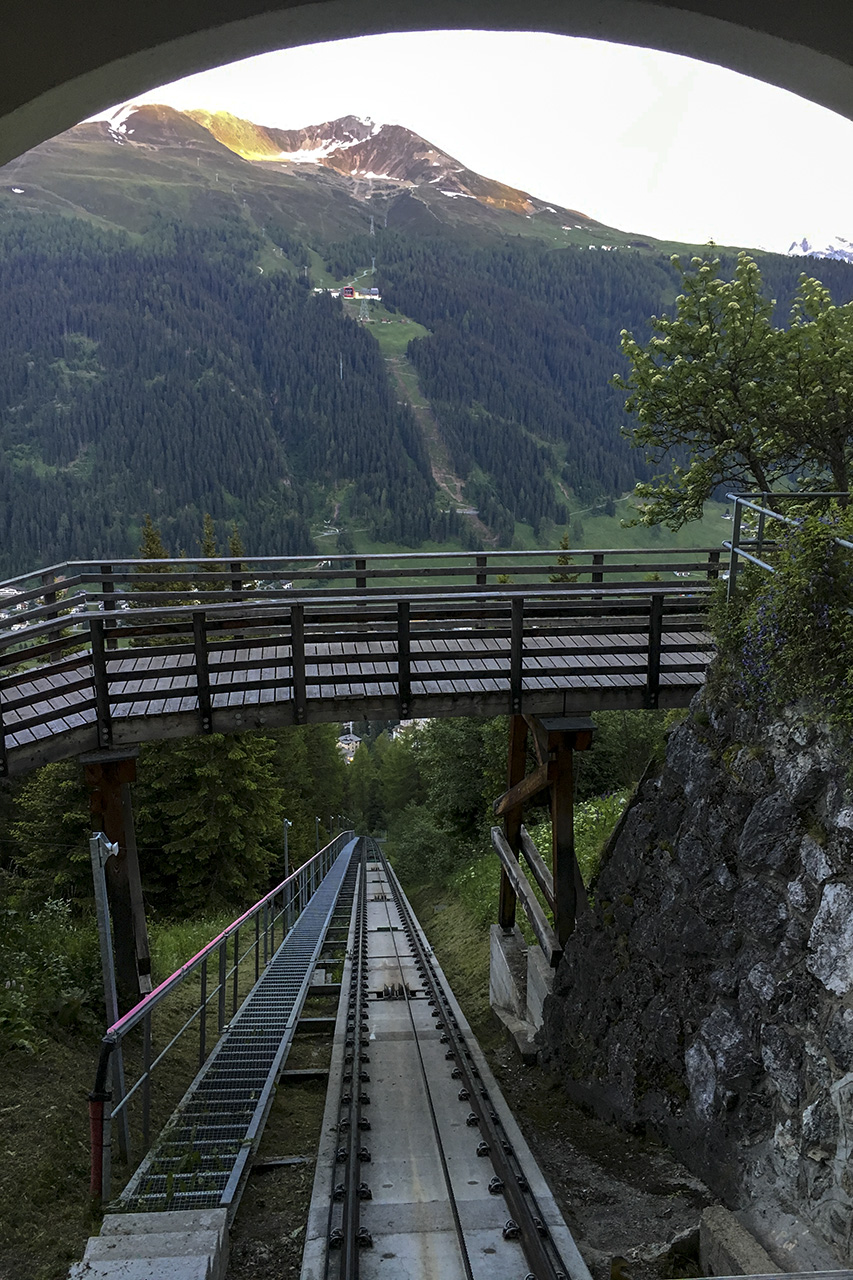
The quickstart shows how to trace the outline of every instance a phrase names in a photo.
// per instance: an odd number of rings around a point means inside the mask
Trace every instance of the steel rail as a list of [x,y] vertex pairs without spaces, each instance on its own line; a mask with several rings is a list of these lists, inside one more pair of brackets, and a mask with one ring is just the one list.
[[[425,1095],[433,1127],[434,1135],[458,1242],[463,1266],[467,1280],[474,1280],[474,1274],[461,1221],[457,1200],[454,1192],[446,1155],[442,1139],[425,1062],[411,1006],[411,1000],[407,997],[406,1006],[423,1082]],[[404,989],[403,968],[396,938],[392,930],[390,936]],[[376,858],[387,868],[387,863],[378,846],[372,841]],[[394,900],[402,920],[405,920],[396,894]],[[411,940],[409,937],[409,946],[413,949]]]
[[459,1029],[457,1020],[421,938],[418,926],[402,894],[396,876],[379,847],[375,845],[377,859],[382,865],[422,980],[443,1017],[438,1023],[449,1046],[445,1059],[452,1060],[451,1077],[461,1082],[460,1097],[469,1101],[478,1127],[485,1138],[477,1152],[491,1159],[501,1186],[495,1190],[503,1194],[512,1215],[504,1229],[505,1236],[518,1238],[530,1269],[527,1280],[568,1280],[568,1271],[545,1225],[543,1215],[476,1068]]

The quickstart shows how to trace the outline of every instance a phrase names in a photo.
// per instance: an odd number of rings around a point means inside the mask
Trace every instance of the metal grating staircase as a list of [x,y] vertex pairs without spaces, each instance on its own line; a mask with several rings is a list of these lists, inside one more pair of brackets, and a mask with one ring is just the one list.
[[354,889],[357,861],[353,855],[359,840],[347,843],[199,1072],[162,1133],[112,1209],[122,1213],[213,1208],[236,1209],[248,1160],[260,1135],[272,1101],[276,1080],[289,1050],[304,1001],[341,890]]

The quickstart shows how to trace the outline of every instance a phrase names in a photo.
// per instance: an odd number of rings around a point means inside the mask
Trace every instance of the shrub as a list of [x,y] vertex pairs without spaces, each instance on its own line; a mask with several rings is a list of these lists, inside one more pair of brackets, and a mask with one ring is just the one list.
[[731,601],[725,601],[721,588],[712,609],[712,625],[720,657],[714,680],[756,714],[767,716],[794,702],[804,701],[832,723],[853,727],[853,691],[850,658],[853,635],[853,551],[836,544],[836,537],[850,538],[853,533],[853,512],[836,508],[828,515],[804,517],[796,529],[786,529],[781,538],[773,575],[752,565],[739,575],[737,589]]

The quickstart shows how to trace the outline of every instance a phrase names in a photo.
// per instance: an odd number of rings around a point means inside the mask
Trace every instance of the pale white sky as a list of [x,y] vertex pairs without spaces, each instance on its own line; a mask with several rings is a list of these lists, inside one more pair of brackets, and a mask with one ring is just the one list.
[[369,37],[275,52],[191,77],[135,100],[226,110],[260,124],[292,128],[354,114],[409,127],[474,170],[617,227],[665,238],[786,250],[793,239],[805,236],[820,246],[836,235],[853,240],[853,123],[792,94],[723,69],[669,54],[552,35],[484,32],[433,32]]

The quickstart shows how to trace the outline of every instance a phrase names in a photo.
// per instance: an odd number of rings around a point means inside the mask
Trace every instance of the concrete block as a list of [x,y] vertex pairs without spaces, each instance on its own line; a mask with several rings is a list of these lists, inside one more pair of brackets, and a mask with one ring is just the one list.
[[543,1010],[546,997],[553,992],[555,972],[547,962],[539,946],[529,946],[527,953],[527,978],[526,999],[527,1007],[526,1018],[538,1030],[543,1025]]
[[105,1214],[100,1232],[101,1236],[120,1234],[138,1235],[146,1233],[179,1232],[214,1229],[223,1237],[227,1231],[228,1210],[224,1208],[132,1213]]
[[69,1273],[68,1280],[209,1280],[209,1258],[155,1258],[149,1257],[126,1260],[81,1262],[73,1265]]
[[[227,1269],[229,1251],[228,1210],[223,1208],[106,1215],[102,1224],[100,1236],[90,1239],[83,1261],[95,1263],[122,1260],[161,1258],[207,1256],[208,1263],[207,1280],[223,1280]],[[120,1248],[111,1247],[110,1242],[121,1244]],[[150,1271],[152,1278],[160,1272]]]
[[162,1258],[171,1257],[208,1257],[213,1265],[220,1252],[220,1241],[217,1231],[207,1231],[147,1233],[143,1235],[117,1235],[93,1237],[88,1242],[84,1255],[83,1261],[138,1258],[142,1256]]
[[494,1010],[504,1009],[518,1019],[526,1020],[527,1012],[526,975],[527,971],[526,953],[528,949],[517,926],[508,934],[498,925],[492,925],[490,931],[490,1004]]
[[737,1220],[733,1214],[720,1205],[711,1205],[703,1211],[700,1226],[700,1263],[705,1276],[733,1276],[737,1275],[766,1276],[777,1272],[778,1268],[773,1260],[749,1232]]
[[537,1060],[538,1052],[535,1042],[535,1029],[530,1022],[519,1019],[509,1011],[498,1006],[493,1006],[493,1011],[512,1039],[524,1063],[530,1065],[534,1064]]

